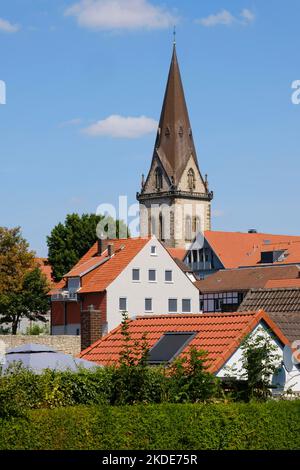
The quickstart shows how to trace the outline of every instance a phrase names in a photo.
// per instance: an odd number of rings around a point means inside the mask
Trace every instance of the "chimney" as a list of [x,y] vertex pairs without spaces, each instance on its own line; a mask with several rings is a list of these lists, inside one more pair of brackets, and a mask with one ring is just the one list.
[[112,257],[114,254],[114,245],[113,243],[109,243],[107,246],[108,252],[108,257]]
[[89,305],[86,311],[81,311],[81,350],[85,349],[102,337],[102,318],[101,311],[96,309],[93,305]]
[[108,240],[103,238],[99,238],[98,240],[97,255],[97,256],[101,256],[103,252],[107,249],[108,241]]

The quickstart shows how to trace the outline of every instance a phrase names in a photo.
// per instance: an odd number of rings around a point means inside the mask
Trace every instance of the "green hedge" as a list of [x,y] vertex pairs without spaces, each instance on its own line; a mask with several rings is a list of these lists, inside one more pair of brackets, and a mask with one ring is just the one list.
[[96,407],[83,406],[29,411],[27,417],[0,420],[0,450],[23,449],[27,450],[40,449],[61,449],[65,450],[76,449],[122,450],[131,449],[196,450],[219,449],[300,449],[300,400],[290,402],[286,401],[244,404],[240,403],[220,404],[170,404],[125,406],[121,407],[102,405]]

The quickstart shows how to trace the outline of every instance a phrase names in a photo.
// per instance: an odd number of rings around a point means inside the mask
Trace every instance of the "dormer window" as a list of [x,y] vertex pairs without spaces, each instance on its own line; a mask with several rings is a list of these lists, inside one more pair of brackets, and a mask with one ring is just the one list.
[[163,182],[162,171],[160,167],[157,167],[155,171],[155,186],[156,190],[161,190],[163,186]]
[[188,187],[190,191],[193,191],[195,188],[195,174],[193,169],[191,167],[188,172]]
[[183,128],[184,127],[180,126],[179,131],[179,136],[182,137],[183,135]]
[[165,136],[169,137],[170,135],[170,131],[169,127],[166,127],[165,134]]

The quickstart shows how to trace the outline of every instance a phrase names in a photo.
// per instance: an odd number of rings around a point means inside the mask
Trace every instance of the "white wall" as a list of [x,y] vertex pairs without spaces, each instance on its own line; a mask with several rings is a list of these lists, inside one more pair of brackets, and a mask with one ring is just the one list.
[[[127,297],[127,309],[130,317],[135,316],[153,314],[168,314],[168,298],[178,298],[178,313],[182,313],[182,299],[188,298],[191,299],[191,313],[199,313],[199,291],[182,271],[167,251],[154,236],[129,264],[113,283],[111,283],[107,289],[107,311],[108,331],[119,325],[122,319],[122,314],[119,310],[119,297]],[[156,269],[157,282],[148,282],[148,269]],[[136,282],[132,281],[132,268],[140,269],[140,281]],[[172,270],[173,274],[173,283],[165,283],[165,270]],[[152,298],[152,313],[145,312],[145,298]],[[156,246],[157,256],[151,256],[151,246]]]
[[[239,371],[243,372],[242,367],[242,351],[239,347],[228,360],[225,364],[216,375],[221,378],[227,376],[230,370],[231,369],[236,367]],[[290,388],[295,392],[300,392],[300,371],[295,365],[293,369],[290,373],[285,370],[285,382],[284,391]],[[258,335],[263,334],[270,335],[266,326],[264,322],[260,322],[250,335],[254,338]],[[283,348],[280,343],[280,342],[272,338],[272,344],[276,347],[275,354],[280,356],[279,364],[281,364],[283,359]],[[237,376],[233,373],[229,373],[230,376]]]

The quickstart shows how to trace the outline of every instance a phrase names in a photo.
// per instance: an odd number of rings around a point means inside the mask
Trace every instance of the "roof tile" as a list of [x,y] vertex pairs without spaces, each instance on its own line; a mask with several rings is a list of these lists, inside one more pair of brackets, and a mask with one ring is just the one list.
[[[197,333],[186,348],[182,351],[181,355],[184,354],[193,346],[197,348],[206,350],[208,354],[208,364],[211,371],[215,372],[221,368],[224,363],[233,353],[244,337],[263,319],[277,335],[284,345],[289,342],[266,314],[262,311],[255,312],[215,314],[175,315],[149,316],[143,316],[139,317],[134,320],[129,321],[129,331],[132,341],[136,340],[141,340],[144,333],[146,333],[148,344],[151,349],[163,334],[172,331],[193,331]],[[119,355],[122,348],[123,340],[121,330],[120,326],[81,353],[82,358],[102,364],[107,365],[119,362]]]

